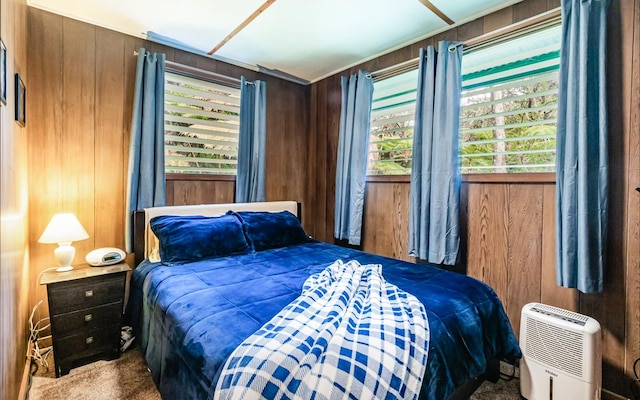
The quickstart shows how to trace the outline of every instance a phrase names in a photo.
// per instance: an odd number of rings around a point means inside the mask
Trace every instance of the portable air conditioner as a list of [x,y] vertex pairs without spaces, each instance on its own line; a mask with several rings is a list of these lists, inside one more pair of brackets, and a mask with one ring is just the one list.
[[529,303],[523,307],[521,314],[520,343],[523,355],[520,361],[520,385],[521,395],[529,400],[599,400],[601,392],[601,331],[599,322],[587,316],[552,306],[536,303]]

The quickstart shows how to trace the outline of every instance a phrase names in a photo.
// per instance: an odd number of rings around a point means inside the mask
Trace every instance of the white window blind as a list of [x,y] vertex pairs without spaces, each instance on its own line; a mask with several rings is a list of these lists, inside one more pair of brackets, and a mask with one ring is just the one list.
[[237,170],[240,104],[240,89],[172,73],[166,72],[165,83],[165,173],[212,174],[235,175]]
[[368,167],[368,175],[407,175],[411,173],[411,155],[418,74],[418,70],[416,69],[382,80],[374,82],[374,89],[371,119]]
[[560,26],[550,28],[463,56],[463,88],[461,105],[460,154],[461,172],[468,173],[549,172],[555,169],[558,75],[560,48]]

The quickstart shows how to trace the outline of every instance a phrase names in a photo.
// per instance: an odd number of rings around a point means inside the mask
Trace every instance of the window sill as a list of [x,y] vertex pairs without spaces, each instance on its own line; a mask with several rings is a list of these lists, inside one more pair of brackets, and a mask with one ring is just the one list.
[[[543,173],[504,173],[482,174],[462,174],[461,178],[462,182],[471,183],[519,183],[523,184],[534,183],[555,183],[555,173],[551,172]],[[410,183],[411,178],[410,175],[369,175],[365,178],[367,182],[382,183]]]
[[462,182],[473,183],[524,183],[522,184],[531,183],[555,183],[555,172],[543,172],[541,173],[504,173],[482,174],[462,174]]
[[202,174],[166,174],[166,180],[169,181],[236,181],[236,175],[224,175]]

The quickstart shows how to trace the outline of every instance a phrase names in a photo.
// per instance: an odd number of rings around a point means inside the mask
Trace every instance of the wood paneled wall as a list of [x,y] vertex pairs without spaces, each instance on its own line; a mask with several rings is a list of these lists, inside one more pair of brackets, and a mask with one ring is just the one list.
[[7,48],[6,71],[7,95],[6,104],[0,105],[0,294],[0,399],[16,399],[25,393],[20,391],[25,376],[25,355],[27,350],[28,334],[27,324],[29,313],[28,293],[29,281],[28,258],[27,139],[29,132],[28,118],[26,127],[20,127],[14,120],[16,102],[15,95],[14,74],[19,73],[27,88],[31,88],[27,67],[27,6],[25,0],[0,0],[0,36]]
[[[490,284],[502,299],[514,328],[518,333],[521,307],[528,302],[538,301],[590,315],[601,323],[603,336],[603,386],[608,390],[628,396],[634,360],[640,356],[640,196],[634,189],[640,185],[640,0],[613,0],[609,15],[609,84],[608,88],[610,143],[609,225],[604,294],[584,295],[575,290],[557,287],[555,278],[555,183],[547,180],[536,182],[481,182],[471,179],[463,183],[461,197],[461,223],[463,227],[462,256],[466,273]],[[313,234],[318,239],[333,242],[335,168],[340,108],[340,76],[352,74],[359,70],[375,71],[418,56],[419,48],[445,40],[466,40],[558,7],[558,0],[525,0],[517,4],[388,54],[376,58],[315,83],[311,86],[310,167],[310,190],[315,192]],[[396,178],[386,182],[376,179],[367,182],[362,250],[407,260],[409,183]]]
[[[45,290],[35,283],[40,272],[54,264],[53,253],[55,246],[39,244],[37,240],[54,213],[66,211],[75,213],[89,234],[89,240],[75,242],[76,252],[75,263],[82,263],[87,253],[97,247],[124,247],[124,232],[125,192],[128,158],[129,135],[136,63],[134,52],[143,47],[150,51],[166,53],[168,60],[238,78],[243,75],[249,80],[265,80],[267,88],[267,151],[266,200],[293,200],[305,203],[310,196],[307,192],[306,158],[309,105],[309,88],[304,86],[126,35],[34,8],[29,7],[28,26],[30,80],[29,85],[29,243],[31,251],[31,304],[46,298]],[[167,184],[168,205],[234,202],[234,180],[194,180],[189,178],[171,177]],[[311,209],[304,207],[306,213],[302,220],[311,221]],[[46,300],[41,313],[46,316]]]
[[[135,66],[133,51],[142,46],[167,53],[167,59],[235,77],[244,74],[247,78],[267,80],[268,111],[267,132],[267,200],[291,199],[303,202],[303,222],[306,230],[320,240],[333,241],[335,166],[340,108],[340,76],[362,69],[373,71],[416,57],[420,48],[443,39],[466,40],[559,6],[559,0],[525,0],[520,3],[367,62],[306,87],[250,71],[30,8],[28,22],[29,230],[32,286],[41,270],[52,265],[53,246],[37,244],[37,239],[53,213],[65,210],[75,212],[91,236],[89,240],[76,243],[78,263],[90,249],[102,246],[123,246],[122,228],[130,114]],[[464,182],[462,199],[465,230],[464,255],[467,272],[491,284],[499,294],[516,329],[519,323],[519,308],[528,301],[541,301],[588,314],[598,319],[603,327],[604,387],[627,396],[633,361],[640,355],[640,198],[634,190],[640,183],[640,0],[613,0],[610,15],[610,85],[609,90],[611,146],[610,223],[605,291],[602,295],[582,295],[573,290],[558,289],[554,282],[553,183],[498,183]],[[368,182],[365,210],[363,250],[407,260],[408,182]],[[234,181],[192,181],[172,178],[167,187],[169,204],[191,204],[205,202],[232,202]],[[31,304],[45,296],[42,289],[32,291]],[[6,14],[2,8],[3,38]]]

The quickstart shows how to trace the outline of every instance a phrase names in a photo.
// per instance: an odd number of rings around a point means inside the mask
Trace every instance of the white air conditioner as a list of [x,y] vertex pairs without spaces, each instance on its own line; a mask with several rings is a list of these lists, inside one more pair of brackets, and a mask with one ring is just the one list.
[[529,303],[523,307],[521,314],[520,343],[523,355],[520,361],[520,385],[521,395],[529,400],[599,400],[601,392],[601,331],[599,322],[587,316],[552,306],[536,303]]

